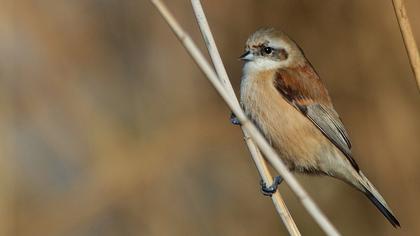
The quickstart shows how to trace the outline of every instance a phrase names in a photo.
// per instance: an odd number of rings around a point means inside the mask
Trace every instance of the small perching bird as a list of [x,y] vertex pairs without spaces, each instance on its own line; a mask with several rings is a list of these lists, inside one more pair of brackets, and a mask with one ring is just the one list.
[[250,36],[246,43],[245,53],[240,58],[245,61],[240,91],[240,101],[246,114],[256,124],[278,153],[290,170],[310,174],[319,174],[331,176],[342,180],[353,186],[365,194],[390,222],[395,227],[400,225],[392,211],[383,198],[361,171],[351,153],[351,143],[343,124],[334,108],[326,88],[298,45],[282,32],[271,28],[265,28],[257,31]]

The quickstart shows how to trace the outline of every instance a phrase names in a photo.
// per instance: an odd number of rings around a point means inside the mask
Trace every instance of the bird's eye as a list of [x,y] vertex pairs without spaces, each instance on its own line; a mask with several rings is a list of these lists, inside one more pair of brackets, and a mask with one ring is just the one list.
[[264,47],[263,50],[265,54],[271,54],[273,52],[273,48],[269,47]]

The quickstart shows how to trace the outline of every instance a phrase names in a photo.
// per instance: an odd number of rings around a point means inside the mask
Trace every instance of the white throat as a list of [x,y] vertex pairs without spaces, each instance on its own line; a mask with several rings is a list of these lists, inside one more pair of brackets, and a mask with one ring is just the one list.
[[248,61],[244,64],[243,71],[244,75],[258,73],[263,71],[274,70],[281,68],[288,67],[290,63],[290,58],[287,59],[282,61],[277,61],[266,58],[255,58],[254,60]]

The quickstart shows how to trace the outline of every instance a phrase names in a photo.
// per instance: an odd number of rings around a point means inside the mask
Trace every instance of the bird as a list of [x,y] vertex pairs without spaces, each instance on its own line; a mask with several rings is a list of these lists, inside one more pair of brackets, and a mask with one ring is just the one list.
[[[366,195],[370,200],[394,227],[401,227],[393,212],[384,199],[374,186],[361,171],[351,152],[352,145],[348,134],[338,114],[335,110],[330,97],[324,83],[304,54],[303,50],[288,36],[282,31],[271,28],[261,28],[251,35],[246,42],[244,54],[239,57],[244,61],[243,72],[240,85],[240,103],[245,113],[258,128],[277,152],[284,163],[292,171],[312,175],[326,175],[342,180]],[[276,191],[278,185],[281,181],[281,177],[277,177],[271,187],[263,186],[263,191],[268,195]],[[231,117],[232,122],[238,124],[236,117]]]

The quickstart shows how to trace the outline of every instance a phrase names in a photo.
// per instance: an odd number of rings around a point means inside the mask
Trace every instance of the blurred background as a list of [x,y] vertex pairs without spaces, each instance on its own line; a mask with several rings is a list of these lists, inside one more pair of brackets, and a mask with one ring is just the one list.
[[[229,123],[230,111],[185,51],[152,5],[147,0],[72,0],[1,0],[0,13],[0,235],[220,235],[288,235],[270,200],[260,194],[259,177],[242,138],[241,130]],[[420,235],[420,171],[420,101],[393,9],[391,1],[335,0],[313,1],[309,0],[219,1],[202,1],[217,43],[235,89],[239,86],[242,63],[237,60],[249,35],[259,27],[270,26],[282,29],[298,42],[326,84],[352,139],[354,156],[363,170],[387,200],[402,224],[402,229],[395,230],[364,196],[343,183],[330,178],[298,176],[299,180],[343,235]],[[320,229],[297,200],[286,184],[282,184],[280,190],[303,235],[324,235]],[[189,1],[167,0],[168,6],[196,42],[205,50]],[[420,1],[407,0],[406,4],[416,39],[420,40]]]

